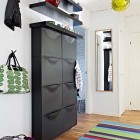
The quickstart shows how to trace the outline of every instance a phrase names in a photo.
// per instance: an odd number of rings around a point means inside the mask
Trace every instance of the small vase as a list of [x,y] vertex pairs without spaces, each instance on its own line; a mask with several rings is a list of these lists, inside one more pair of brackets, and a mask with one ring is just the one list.
[[60,5],[60,0],[46,0],[46,2],[47,2],[57,7],[58,7],[59,3]]

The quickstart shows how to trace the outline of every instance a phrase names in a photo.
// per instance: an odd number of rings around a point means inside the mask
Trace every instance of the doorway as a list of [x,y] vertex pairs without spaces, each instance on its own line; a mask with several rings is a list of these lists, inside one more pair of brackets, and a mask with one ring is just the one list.
[[131,33],[131,40],[129,50],[129,93],[130,91],[129,96],[130,106],[130,110],[136,110],[140,111],[140,33]]
[[82,74],[83,84],[82,91],[79,92],[79,98],[77,95],[77,103],[78,113],[85,113],[85,104],[86,106],[85,100],[87,88],[87,77],[86,62],[86,40],[85,36],[86,38],[87,29],[82,26],[76,26],[78,27],[74,27],[74,31],[75,30],[80,33],[83,37],[83,39],[79,38],[77,40],[77,60],[81,70]]

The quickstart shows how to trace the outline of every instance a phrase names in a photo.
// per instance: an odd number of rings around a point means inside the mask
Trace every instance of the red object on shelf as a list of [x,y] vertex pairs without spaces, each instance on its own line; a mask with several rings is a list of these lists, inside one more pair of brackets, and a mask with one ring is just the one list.
[[46,0],[46,2],[47,2],[57,7],[58,7],[59,3],[60,5],[60,0]]

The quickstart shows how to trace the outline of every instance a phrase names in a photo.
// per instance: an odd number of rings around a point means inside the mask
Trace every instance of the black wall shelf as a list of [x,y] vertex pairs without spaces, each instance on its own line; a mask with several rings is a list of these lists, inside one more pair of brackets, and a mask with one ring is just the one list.
[[73,1],[74,0],[65,0],[68,2],[73,5],[73,10],[74,12],[78,12],[83,10],[81,6]]
[[103,33],[107,33],[111,34],[111,31],[103,31]]
[[103,40],[103,42],[111,42],[111,40]]
[[77,38],[82,38],[84,37],[79,34],[73,32],[61,27],[55,25],[50,23],[48,23],[45,21],[41,22],[39,22],[30,24],[31,29],[32,28],[37,27],[42,27],[50,29],[58,32],[62,34],[64,34],[75,38],[79,37]]
[[[55,11],[64,16],[73,20],[73,26],[76,26],[84,24],[79,20],[73,17],[64,11],[58,8],[47,2],[41,2],[37,3],[31,4],[30,5],[29,7],[34,10],[44,15],[50,16],[48,15],[48,11],[46,10],[43,9],[45,8],[49,8]],[[70,2],[70,1],[73,2],[71,0],[66,0]]]

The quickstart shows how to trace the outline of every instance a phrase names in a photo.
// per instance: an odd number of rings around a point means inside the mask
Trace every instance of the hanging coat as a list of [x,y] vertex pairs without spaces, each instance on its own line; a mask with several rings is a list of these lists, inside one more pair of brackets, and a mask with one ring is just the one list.
[[4,21],[5,25],[7,25],[10,29],[14,30],[15,25],[16,26],[21,28],[21,16],[19,4],[20,0],[8,0],[5,12],[5,20]]
[[110,65],[108,71],[108,82],[112,82],[112,65]]
[[83,81],[82,77],[82,73],[78,63],[78,61],[76,61],[75,72],[75,82],[77,90],[82,91]]

